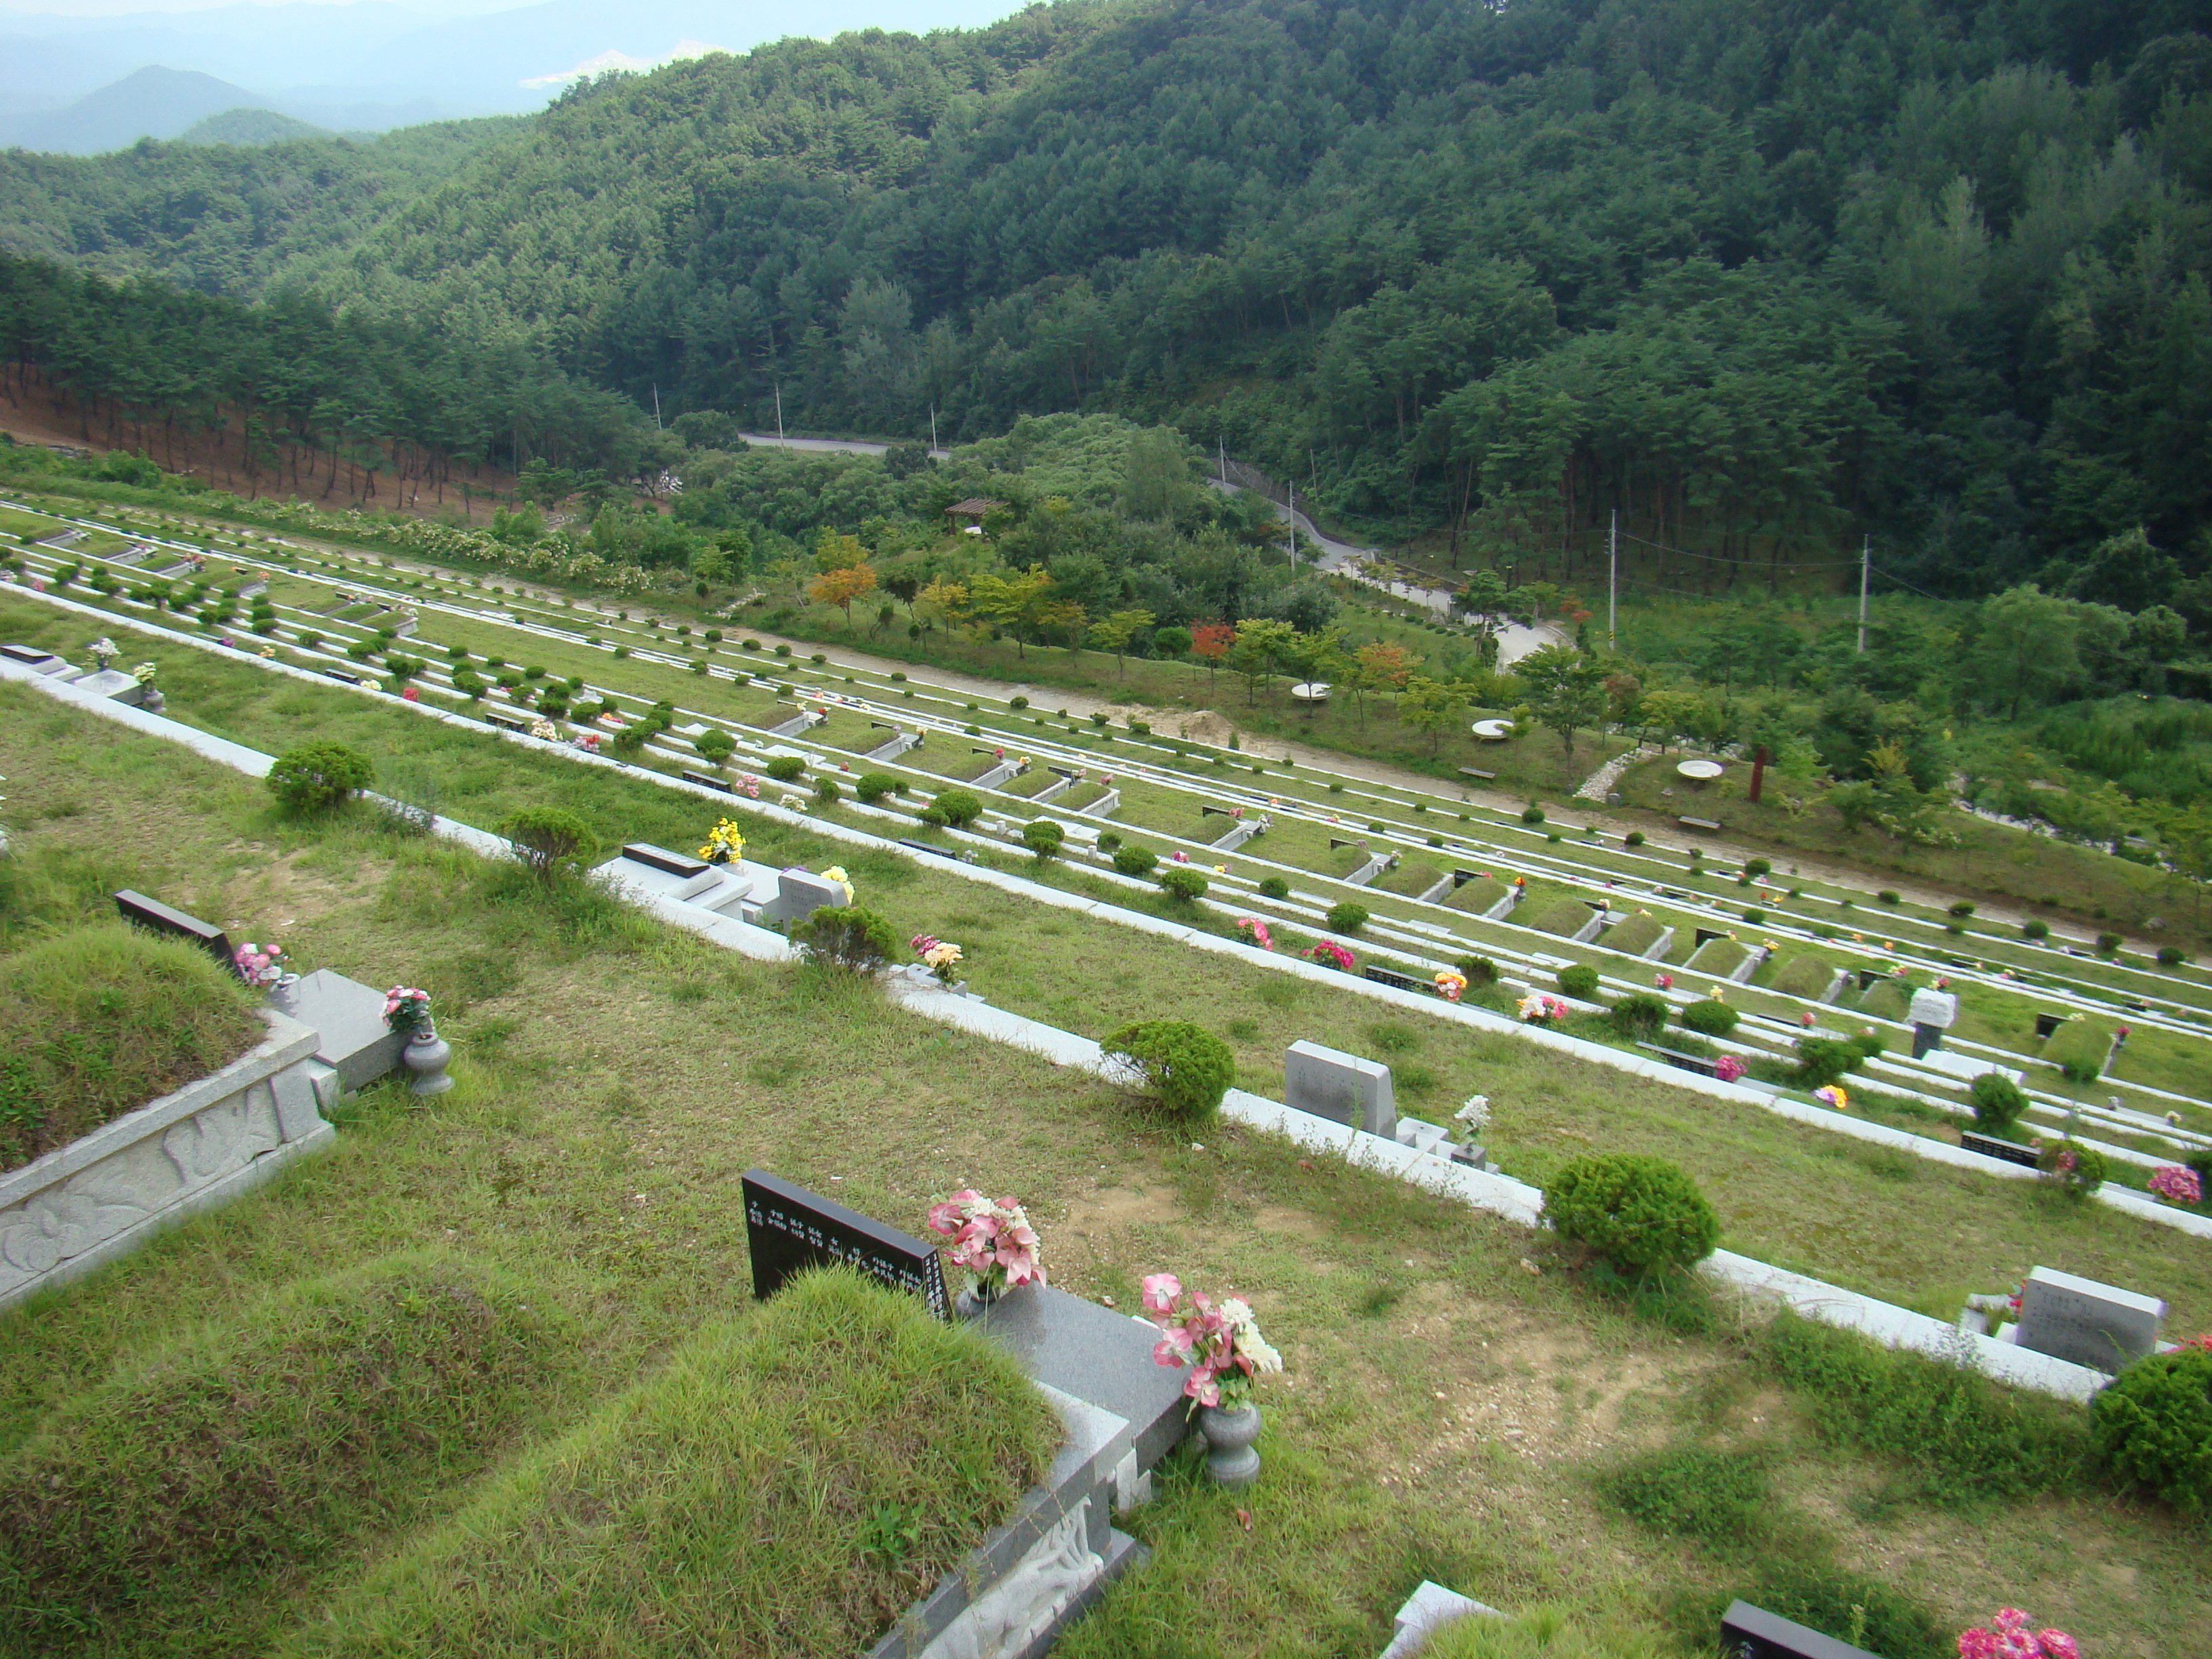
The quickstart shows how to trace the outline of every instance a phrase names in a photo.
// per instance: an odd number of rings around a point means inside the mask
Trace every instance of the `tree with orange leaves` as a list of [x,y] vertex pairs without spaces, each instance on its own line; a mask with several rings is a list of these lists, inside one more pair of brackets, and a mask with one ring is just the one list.
[[1191,629],[1190,654],[1204,661],[1209,668],[1209,699],[1214,688],[1214,678],[1218,667],[1236,642],[1237,630],[1233,625],[1219,623],[1205,623]]
[[854,601],[875,590],[878,585],[875,571],[864,562],[826,571],[815,578],[809,586],[810,595],[816,602],[842,605],[844,611],[848,631],[851,626],[851,607]]

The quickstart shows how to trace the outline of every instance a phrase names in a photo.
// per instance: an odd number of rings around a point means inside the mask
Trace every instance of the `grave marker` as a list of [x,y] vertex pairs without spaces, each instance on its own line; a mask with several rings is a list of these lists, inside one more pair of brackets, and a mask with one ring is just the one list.
[[814,1267],[843,1262],[893,1288],[920,1295],[937,1318],[950,1322],[951,1313],[938,1248],[757,1168],[744,1176],[742,1184],[755,1297],[764,1300],[795,1274]]
[[1877,1659],[1866,1650],[1739,1600],[1732,1602],[1723,1615],[1721,1648],[1729,1659]]
[[127,923],[195,943],[209,951],[229,972],[238,971],[225,931],[131,890],[121,890],[113,896],[122,919]]
[[2017,1346],[2114,1375],[2126,1364],[2154,1352],[2166,1304],[2160,1300],[2037,1266],[2024,1285],[2020,1320],[2011,1334]]
[[1304,1041],[1291,1045],[1285,1054],[1285,1102],[1290,1107],[1388,1138],[1394,1134],[1396,1121],[1391,1069],[1386,1065]]

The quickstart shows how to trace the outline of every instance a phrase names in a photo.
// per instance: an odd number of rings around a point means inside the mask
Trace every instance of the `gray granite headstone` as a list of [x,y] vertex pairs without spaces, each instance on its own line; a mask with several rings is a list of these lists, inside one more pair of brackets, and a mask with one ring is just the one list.
[[1923,988],[1913,991],[1909,1003],[1908,1019],[1915,1024],[1929,1026],[1939,1030],[1947,1030],[1956,1022],[1957,1012],[1957,998],[1953,994]]
[[800,868],[793,867],[779,872],[777,896],[762,908],[758,920],[762,926],[802,922],[821,907],[843,907],[848,902],[844,888],[840,884]]
[[319,1040],[315,1058],[335,1071],[342,1090],[356,1090],[398,1068],[406,1036],[386,1027],[383,1014],[385,994],[331,969],[322,969],[301,977],[287,1012],[293,1018],[315,1029]]
[[2012,1337],[2017,1346],[2113,1375],[2127,1364],[2154,1352],[2166,1306],[2160,1300],[2037,1266],[2024,1285],[2020,1320]]
[[1036,1381],[1110,1412],[1129,1422],[1139,1468],[1150,1471],[1177,1444],[1186,1431],[1185,1370],[1157,1364],[1152,1355],[1160,1333],[1148,1323],[1047,1285],[1030,1284],[1008,1291],[976,1319],[976,1327],[1017,1354]]
[[1290,1107],[1386,1137],[1394,1135],[1396,1120],[1391,1072],[1388,1066],[1303,1040],[1291,1046],[1285,1053],[1285,1099]]

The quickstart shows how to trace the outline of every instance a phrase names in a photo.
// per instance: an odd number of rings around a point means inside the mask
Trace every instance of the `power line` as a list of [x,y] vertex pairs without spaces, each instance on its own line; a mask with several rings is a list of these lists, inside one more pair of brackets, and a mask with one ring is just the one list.
[[[1752,561],[1725,556],[1698,552],[1675,548],[1624,532],[1621,538],[1673,556],[1729,564],[1740,568],[1753,568]],[[1788,568],[1794,569],[1812,569],[1858,565],[1858,560],[1822,561],[1808,561],[1792,557],[1786,562]]]

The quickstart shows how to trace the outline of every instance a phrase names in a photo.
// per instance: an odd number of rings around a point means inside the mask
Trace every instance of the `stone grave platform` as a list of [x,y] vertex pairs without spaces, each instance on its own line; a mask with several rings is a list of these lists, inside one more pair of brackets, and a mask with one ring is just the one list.
[[387,1027],[383,1018],[384,994],[334,971],[325,969],[301,977],[285,1009],[290,1017],[314,1029],[318,1040],[313,1056],[320,1069],[316,1079],[318,1095],[327,1107],[343,1092],[357,1089],[398,1068],[406,1037]]

